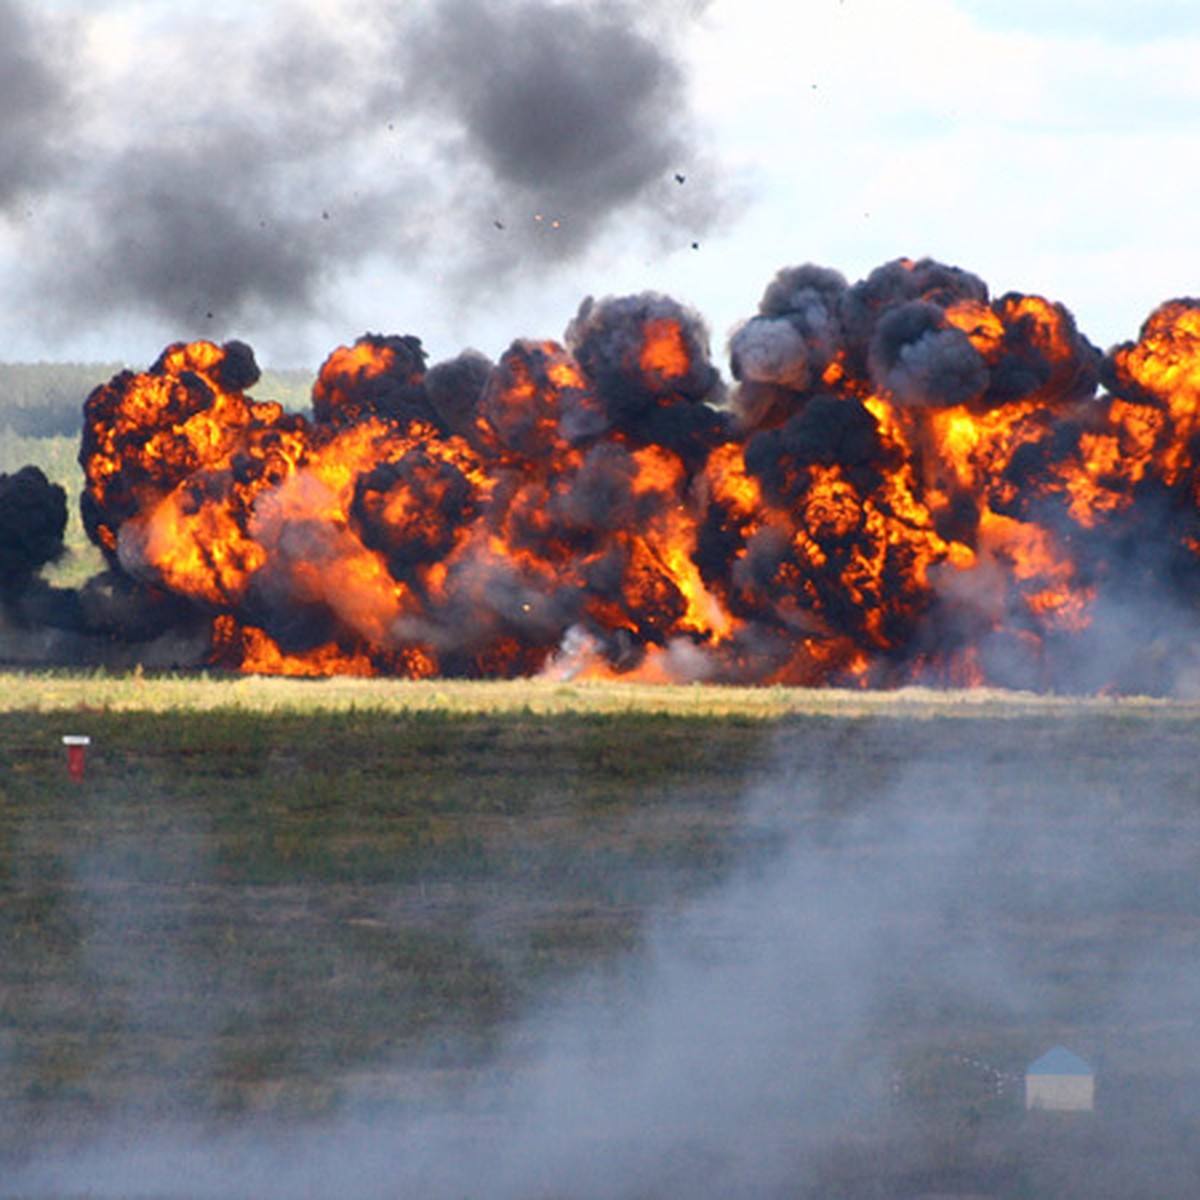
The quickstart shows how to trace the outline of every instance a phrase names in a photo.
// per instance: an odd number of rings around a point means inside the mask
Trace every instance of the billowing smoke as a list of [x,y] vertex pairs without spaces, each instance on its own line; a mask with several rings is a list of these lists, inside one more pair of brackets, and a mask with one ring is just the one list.
[[[606,412],[606,428],[625,435],[636,443],[661,445],[677,453],[691,470],[701,463],[710,447],[722,438],[723,422],[712,407],[720,398],[720,376],[709,360],[708,332],[700,315],[668,297],[649,293],[599,302],[587,298],[565,332],[565,343]],[[581,440],[566,426],[563,431],[572,442]]]
[[[709,187],[668,187],[675,170],[696,160],[683,71],[666,51],[674,31],[657,24],[647,28],[655,9],[629,5],[555,5],[536,0],[499,4],[492,0],[448,0],[429,9],[399,40],[403,104],[450,120],[455,128],[439,154],[439,169],[452,171],[465,160],[484,170],[477,217],[493,218],[506,236],[492,239],[482,267],[505,275],[540,266],[545,260],[576,256],[616,217],[646,229],[654,237],[678,237],[678,227],[701,230],[710,224],[719,192]],[[477,285],[485,282],[483,271],[471,271]]]
[[0,595],[11,596],[27,588],[35,574],[44,566],[62,555],[68,515],[65,489],[51,482],[37,466],[26,466],[12,474],[0,474]]
[[68,249],[46,255],[38,285],[70,314],[79,318],[114,307],[127,312],[146,313],[200,330],[215,320],[222,326],[281,312],[303,317],[314,309],[321,288],[331,283],[339,263],[358,262],[371,245],[371,228],[380,215],[362,202],[343,208],[336,224],[322,219],[319,211],[295,211],[286,196],[277,195],[271,180],[294,166],[263,134],[250,131],[191,132],[176,145],[169,139],[149,152],[141,146],[128,150],[105,168],[113,177],[99,180]]
[[[562,5],[543,0],[511,4],[464,0],[414,7],[373,1],[317,14],[306,5],[276,6],[219,22],[177,14],[167,30],[148,13],[117,36],[101,25],[92,41],[111,52],[100,60],[80,54],[69,70],[60,19],[7,0],[0,16],[5,37],[0,86],[10,98],[0,154],[0,204],[29,192],[35,221],[13,232],[29,236],[23,255],[41,311],[63,324],[100,315],[137,314],[200,333],[317,314],[336,284],[370,260],[406,270],[424,269],[432,259],[463,302],[505,290],[519,273],[584,257],[620,224],[623,237],[649,246],[702,235],[722,213],[722,186],[715,178],[685,189],[673,184],[682,166],[701,180],[705,170],[701,132],[691,114],[686,77],[670,46],[685,17],[664,6]],[[67,142],[71,172],[53,169],[66,161],[56,139]]]
[[40,467],[28,465],[11,474],[0,473],[0,633],[12,628],[19,643],[31,643],[28,657],[36,657],[43,651],[36,634],[47,626],[77,628],[81,622],[80,600],[75,590],[49,585],[40,575],[42,568],[61,559],[65,550],[64,537],[68,522],[67,496],[63,487],[50,481]]
[[872,338],[869,360],[872,378],[901,404],[941,405],[949,407],[976,400],[986,388],[989,375],[984,361],[963,330],[947,326],[940,307],[924,301],[913,301],[895,308],[879,321]]
[[749,319],[732,334],[730,345],[731,374],[741,385],[735,398],[745,425],[768,424],[772,405],[779,403],[787,408],[789,395],[806,392],[818,383],[843,350],[842,314],[848,283],[839,272],[811,265],[781,270],[765,291],[757,315]]

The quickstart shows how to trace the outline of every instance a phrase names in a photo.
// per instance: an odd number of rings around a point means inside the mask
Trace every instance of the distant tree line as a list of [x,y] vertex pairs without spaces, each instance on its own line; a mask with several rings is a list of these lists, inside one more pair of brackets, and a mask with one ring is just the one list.
[[7,427],[14,433],[22,436],[43,438],[79,434],[83,401],[92,389],[122,369],[121,364],[40,363],[0,363],[0,427]]
[[[106,382],[124,368],[120,363],[0,363],[0,429],[22,437],[47,438],[78,435],[81,427],[83,401],[93,388]],[[277,401],[292,411],[305,411],[311,404],[310,391],[314,373],[303,369],[267,370],[251,392],[256,399]]]

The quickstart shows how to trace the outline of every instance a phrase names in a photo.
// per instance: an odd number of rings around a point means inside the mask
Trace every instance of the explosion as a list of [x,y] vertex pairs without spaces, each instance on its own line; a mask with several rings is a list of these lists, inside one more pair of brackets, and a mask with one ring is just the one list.
[[259,370],[245,344],[173,344],[146,373],[123,372],[87,397],[82,448],[84,525],[118,577],[189,608],[212,624],[210,663],[237,671],[507,677],[543,674],[825,685],[996,684],[1050,688],[1159,686],[1153,663],[1104,662],[1107,634],[1142,594],[1155,595],[1162,620],[1139,635],[1169,639],[1158,659],[1192,652],[1186,617],[1200,595],[1200,527],[1194,452],[1200,427],[1200,301],[1170,301],[1148,318],[1137,341],[1101,354],[1061,304],[1014,292],[995,299],[976,275],[929,260],[895,260],[851,286],[838,272],[810,265],[781,270],[730,342],[731,386],[713,368],[703,319],[658,293],[583,303],[561,341],[518,340],[494,363],[473,351],[430,368],[418,338],[367,336],[330,354],[313,385],[311,419],[250,398]]

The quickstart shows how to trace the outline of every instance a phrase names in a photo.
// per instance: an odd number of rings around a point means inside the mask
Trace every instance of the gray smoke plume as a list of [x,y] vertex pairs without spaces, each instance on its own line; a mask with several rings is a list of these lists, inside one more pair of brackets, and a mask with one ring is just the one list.
[[[65,70],[70,45],[54,31],[39,29],[15,0],[1,0],[0,5],[0,109],[5,115],[0,127],[0,208],[9,209],[29,192],[54,183],[62,166],[56,151],[72,106]],[[48,41],[59,57],[56,62],[47,52]]]
[[[987,361],[965,331],[947,319],[946,310],[959,304],[992,305],[986,283],[973,273],[928,258],[892,260],[851,286],[839,272],[811,264],[780,269],[763,294],[757,313],[732,332],[729,346],[731,371],[737,384],[730,401],[743,429],[784,422],[805,399],[821,390],[827,368],[838,363],[838,380],[845,374],[867,380],[873,389],[901,406],[1000,405],[1022,397],[1041,395],[1063,406],[1094,394],[1100,375],[1101,353],[1078,331],[1071,313],[1060,304],[1046,304],[1046,320],[1054,324],[1071,353],[1053,362],[1039,341],[1038,323],[1031,314],[1006,316],[1003,346]],[[1012,291],[993,302],[999,312],[1011,304],[1018,312],[1024,297]]]
[[[115,312],[156,317],[189,334],[215,332],[257,317],[301,316],[318,309],[322,291],[341,269],[357,266],[377,241],[387,211],[403,201],[413,176],[409,169],[364,182],[354,169],[372,153],[379,98],[370,77],[355,76],[355,64],[324,22],[303,22],[277,11],[241,26],[224,22],[199,23],[183,12],[165,35],[159,26],[145,31],[143,43],[124,47],[129,61],[79,85],[88,91],[87,119],[79,121],[72,140],[77,170],[39,196],[39,237],[28,246],[29,289],[54,303],[47,318],[67,324]],[[325,78],[317,80],[316,64],[324,64]],[[393,231],[388,246],[404,245]]]
[[805,391],[809,386],[813,373],[808,343],[792,323],[786,320],[756,316],[744,323],[732,336],[730,346],[731,368],[734,378],[740,382],[776,384],[797,392]]
[[245,321],[316,316],[335,286],[370,261],[418,272],[436,261],[439,276],[468,295],[502,288],[528,266],[540,271],[587,253],[622,221],[622,237],[652,244],[706,233],[721,210],[720,188],[708,179],[689,105],[686,77],[654,12],[528,0],[513,6],[486,0],[448,0],[418,9],[368,0],[333,19],[296,6],[203,23],[184,12],[170,25],[148,25],[144,44],[125,47],[128,64],[112,63],[76,84],[87,114],[71,127],[72,174],[56,176],[45,131],[72,112],[61,78],[67,62],[47,17],[11,2],[0,9],[0,33],[9,30],[0,64],[0,94],[11,96],[0,147],[0,204],[23,188],[36,190],[38,222],[24,255],[32,293],[50,300],[64,325],[101,313],[151,316],[191,334],[219,335]]
[[[536,264],[578,256],[617,217],[632,222],[631,233],[671,239],[679,229],[707,229],[720,203],[710,181],[697,187],[699,169],[683,71],[668,53],[669,37],[653,37],[646,29],[647,10],[628,6],[556,5],[537,0],[508,5],[491,0],[445,0],[416,25],[402,47],[403,102],[450,120],[453,133],[440,149],[439,170],[459,171],[465,159],[482,175],[482,216],[490,210],[501,233],[485,256],[487,269],[518,270],[533,251]],[[686,166],[692,187],[676,186],[673,173]]]
[[872,378],[880,388],[902,405],[952,406],[967,403],[982,395],[990,381],[987,366],[964,332],[946,324],[940,307],[923,301],[911,301],[895,308],[879,321],[870,345],[869,360]]
[[780,270],[762,295],[758,312],[734,331],[729,344],[731,373],[741,386],[734,394],[734,408],[743,426],[752,429],[770,418],[773,411],[782,416],[795,408],[796,396],[818,386],[823,374],[844,346],[840,312],[849,286],[842,273],[810,263]]
[[271,172],[288,169],[253,130],[200,135],[148,155],[140,148],[131,149],[108,164],[113,177],[85,207],[75,239],[44,256],[42,288],[76,318],[115,307],[123,311],[152,313],[187,331],[207,331],[236,322],[285,313],[303,315],[316,309],[321,288],[332,279],[338,262],[357,262],[370,242],[369,213],[365,201],[332,227],[315,211],[295,211],[270,185]]

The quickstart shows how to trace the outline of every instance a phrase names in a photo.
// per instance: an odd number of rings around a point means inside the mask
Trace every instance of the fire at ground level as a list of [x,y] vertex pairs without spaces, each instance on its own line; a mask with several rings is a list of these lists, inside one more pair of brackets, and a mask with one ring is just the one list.
[[[967,676],[930,670],[915,673],[900,663],[887,676],[876,671],[871,678],[846,677],[834,680],[806,675],[799,683],[766,675],[756,680],[749,669],[728,675],[714,669],[701,650],[685,642],[639,657],[638,664],[622,671],[600,657],[585,635],[567,637],[562,652],[549,656],[543,669],[530,678],[563,682],[651,684],[699,683],[715,687],[831,687],[884,690],[924,687],[954,691],[981,689],[1059,695],[1160,696],[1188,701],[1200,698],[1200,656],[1170,632],[1138,642],[1135,631],[1117,629],[1121,644],[1075,638],[1046,647],[998,643],[991,647],[986,674],[973,669]],[[215,618],[194,614],[150,636],[82,622],[68,626],[29,622],[23,609],[15,620],[0,618],[0,666],[21,670],[154,672],[281,676],[316,679],[338,676],[387,678],[389,673],[372,668],[368,659],[348,664],[330,656],[278,655],[254,667],[224,663]],[[480,676],[465,673],[459,676],[441,674],[435,678],[469,680]]]
[[[172,344],[147,372],[122,372],[86,398],[81,449],[83,526],[106,560],[107,575],[72,595],[36,585],[37,546],[5,574],[10,629],[63,629],[47,653],[163,658],[252,673],[487,678],[562,676],[814,686],[993,685],[1075,693],[1103,690],[1189,695],[1196,686],[1200,598],[1200,301],[1169,300],[1148,317],[1137,340],[1100,352],[1059,302],[1015,292],[994,299],[978,276],[931,260],[897,259],[852,285],[834,270],[810,265],[782,270],[765,290],[759,309],[730,338],[730,384],[712,364],[702,318],[658,293],[584,302],[560,341],[516,340],[496,363],[473,351],[430,367],[417,337],[367,335],[329,355],[313,385],[311,419],[252,398],[259,368],[243,342]],[[22,512],[35,511],[27,478]]]

